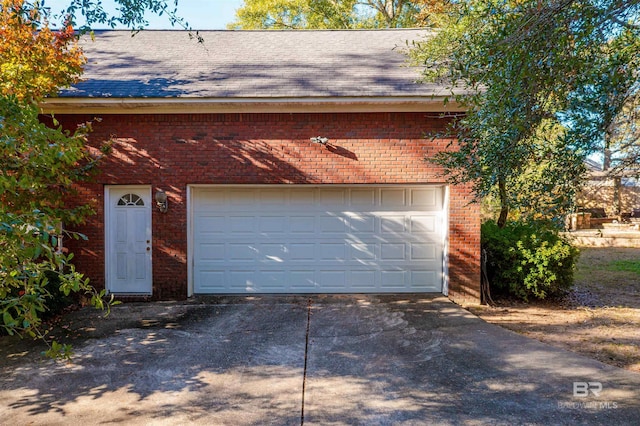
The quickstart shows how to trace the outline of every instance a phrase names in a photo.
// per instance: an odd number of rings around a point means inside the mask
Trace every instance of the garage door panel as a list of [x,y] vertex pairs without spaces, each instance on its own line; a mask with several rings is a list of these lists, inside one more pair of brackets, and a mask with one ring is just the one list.
[[350,214],[348,220],[350,232],[355,232],[360,234],[365,233],[371,234],[375,233],[377,228],[376,224],[378,222],[374,216],[370,215],[362,215]]
[[321,205],[326,206],[342,206],[346,205],[346,195],[344,190],[340,189],[334,190],[325,190],[320,193],[320,201]]
[[227,245],[228,246],[227,255],[228,256],[220,258],[220,260],[237,261],[251,261],[255,260],[258,251],[255,247],[250,244],[242,243],[231,243]]
[[256,274],[255,270],[232,269],[227,272],[226,279],[229,285],[229,289],[234,293],[251,292],[255,292],[257,291],[255,278]]
[[391,260],[395,261],[400,260],[406,260],[406,247],[404,243],[381,243],[380,260],[384,261],[387,260]]
[[376,199],[377,191],[374,189],[355,189],[351,190],[350,197],[350,205],[360,208],[372,207],[376,205]]
[[415,215],[409,217],[410,223],[410,230],[411,234],[424,233],[434,233],[437,227],[438,217],[434,215]]
[[346,257],[346,247],[345,243],[323,243],[319,245],[319,252],[320,254],[319,259],[323,261],[330,260],[335,260],[344,261]]
[[225,189],[221,188],[216,189],[212,188],[198,188],[198,199],[196,200],[199,206],[206,208],[211,207],[215,208],[216,206],[220,204],[220,200],[227,201],[225,196],[229,193]]
[[204,261],[215,261],[220,259],[224,259],[226,251],[225,244],[219,243],[203,243],[199,244],[195,254],[198,258]]
[[315,292],[316,288],[317,288],[314,270],[291,270],[289,274],[290,283],[290,290],[293,292]]
[[259,217],[259,231],[262,233],[267,233],[280,234],[285,232],[288,227],[288,219],[281,216],[269,216],[265,217]]
[[292,243],[290,246],[290,260],[292,261],[313,262],[316,257],[316,249],[315,251],[316,244],[310,243]]
[[[209,188],[192,188],[194,293],[285,293],[442,291],[442,265],[444,230],[442,187],[303,188],[275,186],[247,188],[225,187],[213,190]],[[411,204],[425,206],[419,209]]]
[[260,204],[265,207],[279,207],[286,203],[286,193],[282,191],[276,191],[273,190],[269,191],[261,191],[259,194]]
[[213,216],[203,215],[198,218],[199,220],[196,222],[194,230],[196,234],[223,234],[227,228],[226,223],[226,216]]
[[396,291],[407,286],[407,271],[403,270],[382,270],[381,273],[381,290],[385,290],[392,289]]
[[198,277],[202,285],[203,292],[225,292],[227,286],[225,276],[225,270],[209,270],[202,268],[198,273]]
[[436,187],[430,188],[410,189],[410,207],[418,207],[424,210],[442,210],[442,191]]
[[343,290],[347,288],[346,276],[346,272],[343,270],[320,270],[317,274],[317,285],[318,289],[333,291]]
[[287,274],[285,270],[264,270],[259,272],[261,277],[260,283],[263,291],[268,292],[276,292],[286,288]]
[[342,217],[331,215],[327,216],[319,217],[318,226],[318,232],[323,234],[330,233],[336,233],[343,234],[346,230],[346,219]]
[[296,234],[314,234],[316,229],[315,220],[315,216],[291,216],[289,223],[289,232]]
[[405,216],[396,215],[392,216],[386,216],[380,218],[381,226],[381,234],[392,234],[405,233],[407,228],[406,224],[406,220]]
[[256,204],[256,198],[260,193],[250,189],[236,189],[227,199],[226,201],[230,206],[235,207],[241,207],[239,208],[249,207],[253,208]]
[[411,280],[411,287],[415,289],[423,289],[426,291],[439,291],[440,286],[439,279],[438,275],[432,270],[416,270],[411,272],[412,277]]
[[289,203],[294,206],[307,206],[315,204],[315,197],[316,191],[313,189],[294,189],[289,192]]
[[377,256],[376,253],[378,252],[377,248],[377,244],[373,243],[350,243],[350,255],[349,259],[357,261],[371,261],[376,260]]
[[389,207],[406,206],[406,191],[403,189],[381,189],[381,207]]
[[258,255],[261,262],[268,263],[283,263],[288,260],[288,254],[289,250],[285,244],[259,244]]
[[357,242],[347,240],[338,242],[298,243],[278,242],[274,243],[234,242],[224,244],[220,243],[200,243],[194,254],[203,262],[217,262],[223,264],[227,262],[273,262],[282,263],[292,261],[303,261],[307,262],[324,261],[338,261],[342,262],[351,261],[390,261],[405,260],[424,261],[439,260],[442,254],[438,242],[413,242],[409,241],[383,242]]
[[229,225],[229,232],[237,234],[253,234],[255,231],[255,226],[254,224],[255,220],[255,216],[237,216],[228,218]]
[[436,242],[432,243],[411,243],[411,260],[424,261],[432,260],[431,261],[437,260],[440,254]]

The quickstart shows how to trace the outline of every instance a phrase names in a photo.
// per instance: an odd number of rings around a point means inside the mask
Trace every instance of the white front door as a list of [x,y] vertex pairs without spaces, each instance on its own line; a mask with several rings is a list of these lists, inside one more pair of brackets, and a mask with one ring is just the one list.
[[106,188],[105,199],[105,238],[106,260],[106,279],[107,289],[110,293],[121,294],[151,294],[152,289],[151,200],[151,188],[147,186],[111,186]]

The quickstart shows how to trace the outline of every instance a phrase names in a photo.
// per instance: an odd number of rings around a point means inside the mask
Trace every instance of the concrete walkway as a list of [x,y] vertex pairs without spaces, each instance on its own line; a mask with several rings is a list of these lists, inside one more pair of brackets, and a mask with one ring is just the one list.
[[546,425],[553,424],[637,424],[640,407],[640,376],[528,339],[486,323],[445,299],[416,296],[337,296],[224,298],[175,303],[131,304],[117,307],[109,319],[98,319],[96,311],[84,310],[70,316],[70,336],[78,335],[73,363],[56,363],[36,357],[37,347],[5,337],[0,339],[0,417],[2,423],[62,425],[125,424],[205,424],[210,425],[277,424],[367,425],[390,424],[441,424],[445,425],[518,424]]

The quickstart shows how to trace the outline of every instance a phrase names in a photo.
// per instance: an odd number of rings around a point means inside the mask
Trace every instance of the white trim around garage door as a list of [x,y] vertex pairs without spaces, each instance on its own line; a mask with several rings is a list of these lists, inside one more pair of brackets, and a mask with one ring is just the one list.
[[188,269],[188,295],[203,294],[328,293],[368,293],[447,292],[448,191],[444,185],[187,185]]

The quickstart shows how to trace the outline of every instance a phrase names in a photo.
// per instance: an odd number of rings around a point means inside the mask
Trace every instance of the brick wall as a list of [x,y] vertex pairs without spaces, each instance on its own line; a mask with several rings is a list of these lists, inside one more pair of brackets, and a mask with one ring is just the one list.
[[[447,138],[433,141],[423,136],[428,132],[443,130],[447,122],[433,113],[282,113],[278,114],[211,114],[103,115],[100,122],[95,124],[91,140],[93,147],[106,140],[112,140],[112,150],[101,166],[101,171],[92,184],[83,184],[75,201],[91,202],[96,212],[79,230],[90,239],[79,243],[70,242],[78,269],[87,274],[96,287],[104,287],[104,184],[142,184],[164,189],[169,196],[170,210],[164,215],[153,208],[153,294],[155,299],[184,298],[187,293],[187,243],[186,192],[188,184],[352,184],[444,183],[439,168],[424,160],[449,146]],[[449,294],[452,299],[462,301],[479,301],[479,268],[480,226],[478,205],[468,205],[472,198],[469,186],[454,186],[449,189],[450,211]],[[94,117],[70,115],[55,117],[69,127]],[[324,136],[330,138],[329,147],[310,142],[312,136]]]

